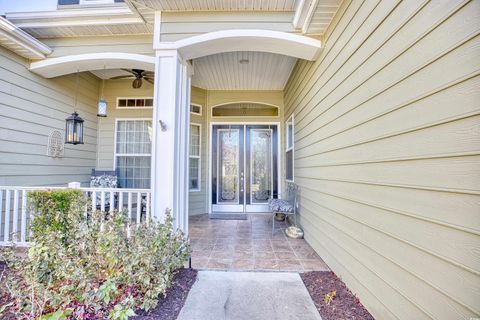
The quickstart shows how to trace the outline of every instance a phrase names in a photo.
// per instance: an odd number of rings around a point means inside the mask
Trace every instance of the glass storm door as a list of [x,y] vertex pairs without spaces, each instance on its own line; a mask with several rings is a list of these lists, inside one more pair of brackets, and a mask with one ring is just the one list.
[[214,125],[212,134],[212,212],[268,212],[268,199],[277,195],[277,127],[273,125]]

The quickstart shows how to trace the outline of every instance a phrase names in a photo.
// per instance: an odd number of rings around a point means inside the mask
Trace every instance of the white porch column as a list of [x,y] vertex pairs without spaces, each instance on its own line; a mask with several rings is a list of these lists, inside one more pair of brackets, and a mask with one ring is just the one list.
[[154,108],[153,112],[152,159],[151,185],[152,191],[152,212],[154,217],[161,221],[164,220],[166,208],[171,209],[175,221],[173,227],[182,229],[184,232],[188,232],[188,163],[189,129],[190,82],[191,76],[187,62],[183,61],[177,50],[159,50],[156,52],[155,67]]

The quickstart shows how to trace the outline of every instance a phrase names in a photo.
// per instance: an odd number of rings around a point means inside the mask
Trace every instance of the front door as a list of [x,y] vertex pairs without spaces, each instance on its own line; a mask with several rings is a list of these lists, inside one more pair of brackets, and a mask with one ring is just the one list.
[[278,168],[277,161],[277,125],[213,125],[212,135],[212,212],[268,212],[268,199],[277,196],[277,172]]

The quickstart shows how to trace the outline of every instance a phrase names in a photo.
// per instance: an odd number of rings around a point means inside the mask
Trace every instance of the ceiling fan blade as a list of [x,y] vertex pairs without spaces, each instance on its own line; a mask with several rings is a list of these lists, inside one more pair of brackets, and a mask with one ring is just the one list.
[[141,74],[145,77],[152,77],[154,76],[154,72],[149,71],[145,71]]
[[154,84],[154,79],[146,77],[143,78],[143,79],[152,84]]
[[123,79],[132,78],[132,76],[130,75],[126,75],[122,76],[117,76],[109,78],[109,79],[113,80],[118,79]]
[[128,69],[123,68],[119,69],[130,73],[134,75],[135,76],[137,76],[137,73],[129,69]]

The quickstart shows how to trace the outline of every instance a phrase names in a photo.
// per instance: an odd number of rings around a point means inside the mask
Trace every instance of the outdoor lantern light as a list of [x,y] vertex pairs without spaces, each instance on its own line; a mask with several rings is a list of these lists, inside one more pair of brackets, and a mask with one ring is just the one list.
[[[102,78],[102,83],[101,96],[98,102],[97,116],[100,117],[107,117],[107,102],[104,98],[104,84],[105,80],[103,79]],[[104,73],[105,71],[105,64],[104,66]]]
[[76,86],[74,106],[74,112],[66,119],[65,142],[67,144],[71,144],[75,145],[79,144],[83,144],[83,126],[84,120],[80,117],[76,111],[77,103],[78,81],[78,71],[77,69],[76,80]]
[[67,144],[71,144],[75,145],[79,144],[83,144],[83,126],[84,120],[79,116],[77,112],[73,112],[72,115],[67,118],[66,119],[66,130],[65,143]]
[[100,117],[107,117],[107,102],[103,97],[98,101],[98,105],[97,116]]

